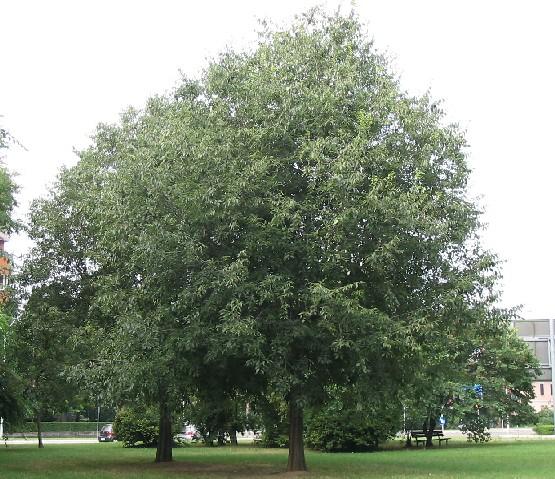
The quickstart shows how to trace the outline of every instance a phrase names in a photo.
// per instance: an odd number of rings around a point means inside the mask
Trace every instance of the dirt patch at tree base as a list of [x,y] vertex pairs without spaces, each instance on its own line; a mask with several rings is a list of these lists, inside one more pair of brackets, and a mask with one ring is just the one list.
[[308,473],[305,471],[288,472],[278,466],[270,464],[208,464],[196,462],[184,461],[173,461],[166,463],[153,463],[137,465],[122,465],[119,467],[111,467],[110,470],[120,472],[131,472],[134,470],[145,473],[152,472],[157,472],[181,474],[185,477],[192,475],[196,477],[208,476],[239,478],[276,478],[293,479],[299,477],[305,477]]

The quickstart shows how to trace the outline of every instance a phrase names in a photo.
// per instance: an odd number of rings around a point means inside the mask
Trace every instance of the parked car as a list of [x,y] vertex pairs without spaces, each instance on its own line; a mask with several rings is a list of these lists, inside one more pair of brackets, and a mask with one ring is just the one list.
[[188,441],[196,441],[201,439],[201,437],[197,430],[196,430],[195,426],[188,425],[187,424],[179,434],[177,434],[176,439]]
[[107,424],[102,427],[99,432],[98,439],[99,442],[111,442],[115,440],[116,438],[113,428],[113,424]]

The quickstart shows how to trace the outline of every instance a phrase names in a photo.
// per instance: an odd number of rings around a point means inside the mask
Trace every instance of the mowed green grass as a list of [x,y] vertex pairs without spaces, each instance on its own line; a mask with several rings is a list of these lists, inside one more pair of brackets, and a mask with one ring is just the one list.
[[399,449],[373,453],[355,454],[328,454],[307,452],[308,474],[288,474],[284,472],[287,461],[287,451],[256,448],[207,448],[193,447],[174,450],[174,462],[170,464],[153,464],[154,450],[144,449],[125,449],[117,444],[49,445],[41,451],[34,447],[14,445],[0,449],[0,479],[42,478],[206,478],[276,478],[301,475],[310,478],[400,478],[420,479],[433,477],[442,478],[555,478],[555,441],[499,441],[485,445],[469,446],[455,444],[431,450],[405,450]]

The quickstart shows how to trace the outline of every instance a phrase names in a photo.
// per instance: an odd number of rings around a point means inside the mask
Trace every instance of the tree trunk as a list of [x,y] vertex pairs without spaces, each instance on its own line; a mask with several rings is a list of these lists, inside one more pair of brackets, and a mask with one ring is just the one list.
[[230,439],[231,446],[238,446],[237,433],[237,427],[239,411],[238,401],[235,399],[233,402],[234,411],[233,412],[233,418],[229,427],[229,431],[228,431]]
[[159,435],[155,463],[166,462],[172,462],[172,448],[173,442],[172,427],[171,414],[167,402],[167,398],[165,392],[161,394],[160,403]]
[[37,412],[36,417],[37,434],[38,440],[38,448],[44,448],[42,433],[41,415],[40,412]]
[[428,448],[433,447],[433,443],[432,441],[433,437],[433,433],[436,425],[435,419],[434,419],[430,416],[428,420],[428,429],[424,432],[426,432],[426,448]]
[[297,405],[294,397],[289,399],[289,453],[287,471],[306,471],[307,469],[305,460],[303,434],[303,409]]
[[235,426],[232,426],[229,431],[230,439],[231,446],[238,446],[237,433],[237,432],[234,427]]

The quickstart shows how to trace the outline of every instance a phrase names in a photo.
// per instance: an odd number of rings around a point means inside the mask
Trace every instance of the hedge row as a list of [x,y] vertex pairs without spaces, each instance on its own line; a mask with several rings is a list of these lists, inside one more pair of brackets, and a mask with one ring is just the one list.
[[[43,432],[96,432],[97,428],[96,422],[43,422],[41,424]],[[7,428],[6,432],[10,434],[15,433],[37,433],[37,428],[35,422],[27,422],[22,424],[14,426],[13,428]],[[102,422],[100,426],[104,425]]]

